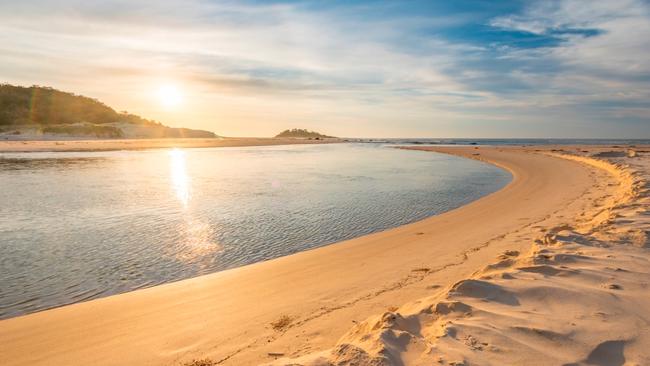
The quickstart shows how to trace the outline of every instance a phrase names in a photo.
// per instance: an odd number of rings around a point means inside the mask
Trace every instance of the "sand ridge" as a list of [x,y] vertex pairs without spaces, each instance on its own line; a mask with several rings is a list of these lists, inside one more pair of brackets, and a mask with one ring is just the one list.
[[650,191],[647,183],[650,178],[650,156],[607,161],[590,157],[544,152],[546,154],[580,162],[608,172],[617,182],[606,182],[598,188],[613,188],[577,217],[565,224],[543,229],[527,251],[505,250],[491,263],[436,295],[416,301],[371,317],[355,326],[330,350],[294,359],[279,359],[271,365],[537,365],[650,365],[650,331],[650,294],[647,290],[650,285],[650,219]]

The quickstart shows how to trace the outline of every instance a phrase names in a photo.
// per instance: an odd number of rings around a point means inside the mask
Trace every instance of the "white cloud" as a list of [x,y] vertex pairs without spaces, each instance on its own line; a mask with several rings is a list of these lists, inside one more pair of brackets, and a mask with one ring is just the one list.
[[[563,0],[531,6],[523,14],[500,17],[492,20],[491,25],[507,30],[525,31],[541,35],[560,34],[564,41],[559,46],[530,50],[509,50],[504,53],[504,57],[523,62],[536,62],[554,66],[555,72],[537,74],[534,69],[526,71],[515,71],[510,74],[538,91],[521,97],[551,106],[564,105],[582,105],[599,102],[610,106],[620,104],[619,108],[614,107],[604,110],[595,108],[606,117],[619,118],[625,114],[621,110],[629,108],[629,102],[646,102],[650,96],[650,27],[649,7],[646,2],[633,0],[615,1],[593,1]],[[586,36],[570,32],[561,35],[562,30],[598,30],[597,36]],[[650,118],[650,109],[646,108],[646,118]],[[641,109],[637,108],[635,114],[642,115]]]

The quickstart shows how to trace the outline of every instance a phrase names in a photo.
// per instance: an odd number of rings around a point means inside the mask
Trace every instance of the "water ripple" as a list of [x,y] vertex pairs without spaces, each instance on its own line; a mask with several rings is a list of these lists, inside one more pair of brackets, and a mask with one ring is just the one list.
[[0,287],[0,318],[6,318],[72,303],[124,292],[270,259],[412,222],[457,207],[498,189],[510,180],[509,174],[488,165],[449,156],[364,145],[338,145],[333,145],[73,153],[0,154]]

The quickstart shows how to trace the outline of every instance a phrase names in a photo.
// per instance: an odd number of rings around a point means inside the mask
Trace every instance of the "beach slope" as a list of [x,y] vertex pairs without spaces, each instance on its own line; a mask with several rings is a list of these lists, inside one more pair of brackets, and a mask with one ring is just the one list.
[[[466,298],[495,305],[516,306],[515,289],[494,289],[501,283],[491,284],[486,276],[502,276],[511,267],[520,267],[519,258],[536,258],[542,248],[535,247],[540,237],[555,240],[567,230],[576,230],[575,218],[598,220],[599,211],[614,205],[611,200],[623,194],[620,178],[602,167],[526,148],[441,147],[430,150],[483,160],[505,168],[513,174],[513,181],[503,189],[458,209],[405,226],[281,258],[196,278],[11,319],[0,321],[0,358],[7,365],[180,365],[191,360],[208,358],[216,364],[243,365],[271,362],[286,364],[293,358],[304,356],[306,362],[332,364],[350,357],[375,357],[382,363],[382,357],[405,364],[417,364],[430,345],[405,341],[394,328],[398,341],[384,344],[384,333],[377,333],[374,326],[379,315],[378,329],[387,329],[393,324],[403,324],[401,318],[422,329],[431,325],[430,319],[418,324],[409,317],[419,304],[439,304],[441,298],[448,302],[431,311],[463,312],[478,307]],[[527,340],[539,333],[552,340],[567,334],[569,329],[548,333],[540,326],[527,325],[520,330],[503,325],[511,332],[521,332],[521,340],[534,349],[539,346]],[[564,268],[528,270],[531,276],[562,278],[551,274]],[[451,354],[444,362],[463,361],[464,351]],[[477,339],[466,337],[462,344],[487,348]],[[620,347],[615,338],[607,336],[605,349]],[[452,327],[434,326],[437,333],[452,334]],[[545,292],[538,290],[529,295],[539,297],[542,307]],[[398,347],[414,352],[400,351],[387,355],[386,350]],[[485,327],[478,316],[470,326]],[[552,258],[569,258],[567,253],[553,253]],[[597,309],[589,309],[583,316],[596,316]],[[503,324],[514,324],[505,318],[513,314],[503,313]],[[551,291],[548,296],[557,297],[565,294]],[[355,346],[341,350],[342,343]],[[472,334],[463,330],[456,335]],[[583,349],[587,361],[590,353]],[[503,309],[488,308],[496,313]],[[579,290],[569,295],[580,296]]]
[[331,349],[292,359],[284,358],[271,363],[275,365],[598,365],[650,365],[650,337],[648,323],[650,316],[649,272],[650,248],[650,196],[647,183],[650,176],[650,156],[622,150],[600,151],[582,148],[569,154],[558,149],[546,153],[591,166],[608,173],[613,180],[599,180],[594,188],[607,194],[588,200],[577,217],[567,217],[563,224],[531,227],[538,233],[525,250],[507,249],[466,278],[447,286],[440,292],[432,291],[430,296],[384,311],[355,324]]

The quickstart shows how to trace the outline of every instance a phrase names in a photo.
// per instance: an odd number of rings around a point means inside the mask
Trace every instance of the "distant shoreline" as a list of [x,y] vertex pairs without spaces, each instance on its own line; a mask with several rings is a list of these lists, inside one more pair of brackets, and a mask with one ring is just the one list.
[[278,145],[342,143],[346,142],[359,143],[374,143],[416,147],[429,146],[476,146],[527,147],[552,148],[559,150],[581,149],[583,147],[595,146],[615,148],[631,148],[643,150],[650,150],[650,140],[620,140],[614,139],[610,140],[592,139],[583,140],[531,139],[405,139],[398,138],[392,139],[368,138],[331,138],[321,139],[299,138],[258,137],[226,137],[204,138],[170,138],[148,139],[101,139],[91,138],[85,139],[70,137],[39,139],[23,139],[19,137],[11,140],[0,140],[0,153],[21,152],[67,152],[156,149],[163,148],[196,148],[219,147],[267,146]]
[[136,150],[166,148],[191,148],[224,147],[260,146],[283,145],[337,143],[343,140],[337,139],[314,140],[291,138],[238,138],[220,137],[218,138],[174,138],[152,139],[107,139],[101,140],[97,139],[81,140],[10,140],[0,141],[0,153],[15,152],[64,152],[87,151]]

